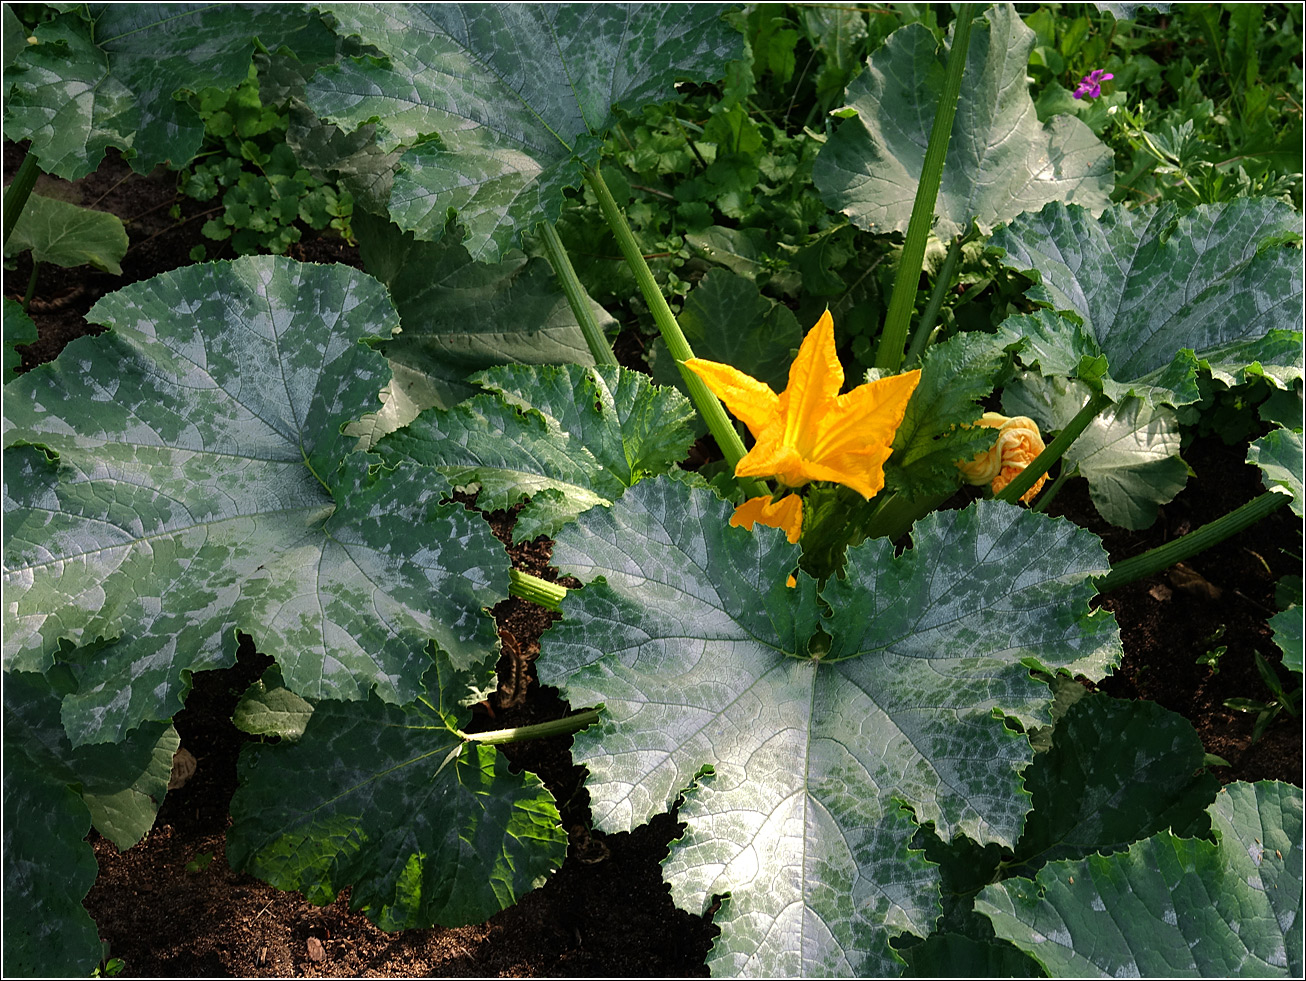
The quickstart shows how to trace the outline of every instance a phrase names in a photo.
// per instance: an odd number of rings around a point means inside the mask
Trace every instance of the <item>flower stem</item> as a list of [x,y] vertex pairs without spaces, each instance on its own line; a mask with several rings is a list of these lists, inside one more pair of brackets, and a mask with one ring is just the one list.
[[[595,194],[604,217],[615,236],[622,252],[633,273],[671,355],[676,361],[687,391],[731,468],[735,467],[746,453],[743,443],[720,403],[698,376],[684,366],[684,362],[694,357],[693,353],[644,258],[626,219],[597,167],[586,171],[586,180]],[[752,478],[737,478],[749,497],[770,494],[765,484]]]
[[562,602],[567,593],[567,587],[551,582],[514,568],[509,570],[510,579],[509,594],[538,604],[556,612],[560,611]]
[[541,239],[551,264],[584,336],[596,364],[617,366],[618,362],[604,332],[595,319],[588,296],[579,280],[563,243],[552,222],[545,221],[540,223]]
[[1179,538],[1113,565],[1109,573],[1094,580],[1098,593],[1105,593],[1146,577],[1194,555],[1245,529],[1291,501],[1291,495],[1278,492],[1266,492],[1232,511]]
[[586,709],[564,718],[518,727],[474,733],[458,732],[459,736],[466,740],[486,745],[497,745],[575,733],[599,721],[599,711],[595,709]]
[[29,198],[40,171],[35,154],[29,150],[3,197],[3,245],[7,244],[13,230]]
[[877,351],[875,366],[896,373],[902,365],[905,344],[928,237],[934,217],[934,209],[953,124],[965,66],[975,8],[972,4],[961,4],[958,9],[944,86],[930,135],[906,236],[895,279],[883,332]]
[[951,281],[961,250],[964,236],[958,235],[952,239],[946,257],[937,274],[934,289],[913,333],[911,343],[904,363],[910,366],[919,362],[925,349],[930,342],[943,299],[951,286]]
[[1112,402],[1104,393],[1097,393],[1075,416],[1046,448],[999,493],[995,495],[995,499],[1015,504],[1064,453],[1074,441],[1101,411]]

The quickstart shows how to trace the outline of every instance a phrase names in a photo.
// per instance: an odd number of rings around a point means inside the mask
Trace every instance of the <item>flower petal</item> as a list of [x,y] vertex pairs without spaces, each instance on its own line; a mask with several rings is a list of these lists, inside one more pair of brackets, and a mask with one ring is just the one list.
[[768,496],[761,496],[748,499],[737,507],[729,524],[751,531],[755,523],[759,523],[784,530],[790,543],[797,543],[801,534],[802,514],[802,500],[798,495],[789,494],[775,502]]
[[796,447],[803,456],[810,457],[805,448],[835,402],[844,381],[844,373],[836,351],[832,317],[827,309],[805,337],[790,370],[786,390],[779,398],[778,408],[785,422],[782,440],[785,445]]
[[720,399],[734,416],[744,422],[756,439],[777,416],[779,398],[769,386],[728,365],[694,357],[684,362],[685,366],[695,373],[715,396]]

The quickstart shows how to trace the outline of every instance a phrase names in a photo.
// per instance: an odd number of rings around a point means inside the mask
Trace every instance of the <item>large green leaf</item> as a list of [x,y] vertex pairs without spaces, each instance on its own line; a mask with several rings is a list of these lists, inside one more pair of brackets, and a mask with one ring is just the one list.
[[562,686],[573,705],[603,703],[602,721],[577,737],[573,753],[591,771],[588,784],[596,825],[611,832],[639,825],[686,793],[678,816],[689,825],[664,866],[678,906],[701,911],[717,893],[730,896],[714,919],[723,931],[710,957],[714,972],[736,974],[884,974],[901,966],[886,944],[891,933],[926,934],[940,911],[936,873],[908,844],[917,819],[985,841],[1014,844],[1029,804],[1018,772],[1033,755],[1027,740],[1002,724],[998,714],[1047,723],[1048,688],[1030,679],[1026,658],[1100,677],[1119,652],[1111,619],[1087,614],[1093,574],[1107,566],[1097,539],[1069,524],[987,501],[960,512],[934,513],[916,524],[914,549],[895,559],[891,544],[875,539],[849,551],[846,578],[818,584],[801,572],[793,589],[784,582],[799,556],[779,530],[731,528],[731,504],[663,477],[636,485],[609,509],[594,509],[558,533],[554,563],[590,584],[567,595],[563,620],[546,635],[538,669],[544,682]]
[[1051,751],[1039,754],[1025,777],[1035,805],[1008,868],[1026,876],[1050,861],[1118,851],[1139,840],[1171,827],[1185,833],[1199,820],[1219,789],[1219,780],[1203,769],[1204,747],[1189,721],[1151,701],[1123,701],[1095,693],[1076,702],[1056,724]]
[[1302,220],[1288,205],[1273,200],[1243,198],[1226,204],[1202,206],[1182,216],[1171,206],[1131,210],[1115,205],[1096,219],[1080,207],[1052,203],[1036,214],[1024,215],[994,233],[992,243],[1007,252],[1006,265],[1036,273],[1041,283],[1029,292],[1030,298],[1074,315],[1081,323],[1046,311],[1009,318],[1004,325],[1028,338],[1021,359],[1046,375],[1060,374],[1094,380],[1106,371],[1100,385],[1115,401],[1131,394],[1177,407],[1198,400],[1197,371],[1206,367],[1214,377],[1232,386],[1252,373],[1263,374],[1281,388],[1302,375],[1303,284],[1301,250],[1285,243],[1301,236]]
[[172,724],[148,723],[136,728],[122,743],[71,747],[60,719],[60,697],[41,676],[25,673],[9,673],[5,679],[5,752],[20,751],[39,764],[42,772],[77,789],[89,810],[94,828],[124,851],[141,840],[154,824],[155,816],[168,790],[174,755],[181,743]]
[[480,611],[504,596],[507,559],[481,520],[439,500],[447,488],[436,474],[372,473],[365,455],[352,453],[341,425],[370,407],[389,374],[384,359],[359,341],[394,327],[396,317],[379,282],[344,266],[303,265],[278,257],[250,257],[230,263],[192,266],[131,286],[100,301],[90,316],[115,328],[109,334],[72,342],[59,359],[12,382],[5,401],[5,670],[46,671],[62,641],[83,645],[100,638],[119,642],[75,660],[81,687],[64,700],[63,719],[74,745],[116,739],[145,719],[167,719],[179,709],[189,672],[232,663],[238,627],[279,660],[291,689],[310,697],[363,698],[373,686],[386,701],[407,702],[420,695],[432,639],[462,667],[492,657],[496,642],[492,621]]
[[357,58],[311,80],[308,101],[320,116],[348,131],[375,122],[380,148],[409,147],[395,178],[389,210],[400,226],[432,241],[443,235],[448,214],[454,210],[469,233],[467,248],[474,260],[495,260],[539,221],[557,219],[564,189],[582,181],[580,161],[595,164],[601,138],[614,121],[613,106],[631,109],[673,98],[676,79],[709,80],[724,74],[726,62],[741,55],[741,38],[721,20],[722,8],[711,4],[401,4],[325,4],[342,34],[356,35],[388,54],[389,61]]
[[[696,357],[728,364],[782,392],[786,388],[789,369],[803,336],[803,330],[789,308],[764,296],[750,280],[725,269],[713,269],[707,273],[687,296],[678,321]],[[680,372],[660,336],[654,343],[653,374],[661,384],[682,384]]]
[[352,909],[364,908],[375,923],[387,930],[478,922],[513,904],[561,864],[567,845],[553,798],[533,773],[511,773],[506,759],[493,748],[463,741],[451,709],[466,692],[466,676],[450,671],[441,660],[443,678],[428,677],[431,696],[406,708],[382,703],[376,697],[354,702],[323,701],[314,707],[302,736],[292,744],[247,746],[240,761],[241,786],[232,801],[233,826],[227,836],[227,856],[233,867],[258,875],[280,888],[302,890],[312,903],[329,904],[348,885]]
[[121,275],[120,261],[128,249],[128,238],[122,221],[114,214],[83,207],[64,201],[33,194],[28,199],[5,247],[6,256],[31,249],[33,262],[47,262],[66,267],[74,267],[87,264],[115,275]]
[[483,395],[448,410],[432,409],[422,413],[410,425],[383,438],[376,447],[383,456],[407,458],[439,472],[454,486],[479,485],[478,506],[489,509],[506,508],[529,496],[534,500],[517,515],[513,534],[518,541],[553,534],[576,515],[596,505],[607,505],[645,476],[666,471],[686,455],[693,438],[687,424],[694,409],[676,390],[653,386],[645,375],[619,367],[505,365],[475,376],[494,395]]
[[[1152,525],[1160,506],[1172,500],[1185,486],[1189,470],[1180,455],[1181,434],[1176,412],[1166,405],[1155,405],[1129,395],[1118,404],[1108,406],[1095,417],[1063,456],[1063,466],[1078,468],[1078,474],[1088,481],[1091,500],[1102,518],[1118,526],[1137,530]],[[1063,429],[1093,396],[1089,386],[1077,379],[1060,376],[1044,377],[1031,371],[1020,375],[1003,392],[1003,409],[1009,415],[1026,415],[1035,419],[1048,433]]]
[[181,167],[198,153],[205,129],[197,114],[174,96],[178,90],[233,86],[246,78],[257,40],[270,50],[286,44],[297,50],[331,50],[332,38],[320,21],[295,4],[77,4],[34,29],[37,42],[18,54],[17,65],[26,70],[16,78],[5,102],[5,137],[14,140],[29,139],[44,171],[72,180],[94,171],[109,145],[125,150],[135,170],[144,174],[165,161]]
[[7,977],[89,976],[102,956],[97,928],[81,903],[97,876],[98,868],[92,847],[84,840],[90,828],[90,815],[80,796],[61,780],[49,776],[43,765],[6,745],[3,773],[4,837],[3,971]]
[[[468,378],[476,371],[509,362],[534,364],[567,363],[590,365],[594,362],[574,314],[547,261],[512,252],[496,263],[475,262],[453,235],[437,243],[418,241],[389,222],[361,214],[353,220],[366,269],[386,285],[400,316],[403,332],[380,345],[396,372],[377,435],[408,423],[420,410],[434,406],[450,407],[480,391]],[[602,328],[616,327],[612,317],[591,300],[591,311]]]
[[1116,854],[1048,864],[1033,881],[1014,879],[984,888],[976,907],[990,918],[998,935],[1011,940],[1058,976],[1295,977],[1304,971],[1301,924],[1303,905],[1302,789],[1281,783],[1229,784],[1208,810],[1218,843],[1163,832]]
[[[1046,126],[1039,124],[1026,77],[1029,53],[1036,39],[1009,4],[998,4],[974,23],[954,122],[935,207],[935,233],[943,240],[962,233],[973,218],[983,230],[1052,201],[1074,201],[1096,212],[1107,206],[1113,179],[1113,152],[1073,116],[1057,116]],[[847,215],[859,227],[881,233],[906,232],[945,75],[946,53],[922,24],[910,24],[896,31],[871,57],[866,71],[853,80],[844,96],[855,117],[840,123],[816,159],[812,178],[828,206]]]

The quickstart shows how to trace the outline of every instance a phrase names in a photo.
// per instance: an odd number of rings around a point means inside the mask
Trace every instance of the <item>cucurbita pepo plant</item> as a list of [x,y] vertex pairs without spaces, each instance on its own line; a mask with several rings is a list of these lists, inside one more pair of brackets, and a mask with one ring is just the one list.
[[[546,880],[566,854],[555,801],[533,774],[509,772],[496,743],[573,731],[599,831],[629,830],[673,806],[685,827],[663,868],[677,905],[697,913],[721,899],[710,968],[722,975],[882,975],[913,971],[1299,975],[1302,792],[1276,783],[1218,789],[1191,725],[1157,706],[1088,695],[1071,678],[1101,679],[1121,656],[1114,621],[1088,604],[1113,571],[1095,535],[1016,504],[1059,457],[1079,467],[1111,520],[1142,522],[1179,489],[1138,473],[1173,473],[1173,409],[1195,399],[1195,378],[1259,376],[1288,391],[1302,376],[1300,217],[1283,204],[1252,199],[1191,211],[1108,208],[1110,153],[1074,118],[1035,123],[1024,73],[1033,37],[1010,6],[961,9],[946,41],[908,24],[872,54],[813,172],[828,207],[906,234],[900,279],[914,295],[930,217],[959,242],[972,222],[1037,282],[1033,313],[931,345],[903,372],[910,312],[882,337],[875,376],[846,394],[831,323],[806,335],[781,395],[742,372],[694,358],[597,166],[615,112],[674,98],[676,80],[715,81],[744,53],[741,37],[716,5],[313,5],[310,26],[277,11],[194,10],[170,18],[109,4],[58,12],[6,70],[7,130],[46,169],[86,173],[107,144],[178,164],[199,139],[172,92],[244,79],[253,48],[332,63],[306,75],[296,108],[304,166],[347,174],[386,211],[354,223],[371,274],[268,256],[190,266],[103,297],[90,318],[110,328],[4,388],[6,973],[86,973],[100,957],[95,929],[79,903],[94,876],[88,826],[126,848],[147,832],[163,792],[191,674],[233,663],[238,630],[277,662],[237,711],[242,727],[278,739],[245,749],[226,852],[231,864],[324,903],[349,885],[353,903],[386,929],[481,921]],[[688,398],[621,367],[551,225],[582,183],[604,215],[684,376]],[[528,730],[466,734],[468,697],[490,681],[498,647],[487,608],[512,591],[562,606],[562,620],[544,636],[538,672],[582,713]],[[996,433],[977,422],[1000,381],[1002,403],[1061,435],[1017,460],[996,499],[937,511]],[[514,573],[485,522],[450,498],[473,484],[487,509],[529,499],[515,533],[553,537],[556,566],[585,585],[568,592]],[[1257,513],[1300,498],[1300,434],[1286,430],[1258,451],[1273,488]],[[721,446],[730,470],[712,483],[683,471],[696,409]],[[99,70],[80,135],[59,124],[59,92]],[[913,104],[920,132],[891,132],[891,101]],[[746,451],[713,391],[755,436]],[[550,263],[513,251],[535,233]],[[331,60],[337,37],[369,53]],[[142,70],[142,43],[167,71]],[[922,190],[904,207],[901,180]],[[928,145],[923,169],[906,149]]]

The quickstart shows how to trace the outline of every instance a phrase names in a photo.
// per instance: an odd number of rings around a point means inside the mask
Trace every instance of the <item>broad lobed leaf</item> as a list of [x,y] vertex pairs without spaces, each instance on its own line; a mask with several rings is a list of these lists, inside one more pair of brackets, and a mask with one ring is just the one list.
[[503,597],[507,559],[485,525],[460,507],[441,505],[442,481],[369,472],[368,457],[351,453],[341,424],[369,407],[388,376],[385,360],[359,341],[394,326],[395,315],[379,283],[346,267],[303,265],[271,256],[187,268],[130,287],[101,301],[91,315],[114,326],[112,333],[73,342],[58,361],[15,380],[6,403],[5,534],[6,670],[45,671],[62,640],[81,645],[101,638],[119,643],[74,658],[80,686],[64,700],[63,720],[74,744],[117,740],[145,719],[167,719],[179,709],[189,672],[231,663],[238,626],[281,663],[290,687],[308,697],[363,698],[374,685],[384,699],[406,702],[420,695],[432,640],[464,667],[488,660],[496,647],[492,622],[480,611]]
[[429,698],[407,706],[388,705],[373,696],[364,701],[317,703],[299,740],[275,746],[249,745],[240,760],[241,786],[232,801],[233,826],[228,835],[227,854],[233,868],[246,870],[283,889],[300,889],[313,903],[328,904],[348,885],[352,908],[363,909],[382,930],[476,923],[515,903],[557,868],[565,855],[566,839],[552,795],[532,772],[510,772],[507,760],[493,748],[466,742],[457,728],[454,708],[467,689],[468,678],[437,655],[437,665],[427,677]]
[[479,506],[489,509],[507,508],[530,496],[533,500],[517,515],[513,536],[519,541],[554,533],[576,515],[596,505],[608,505],[628,487],[652,473],[664,472],[684,457],[693,438],[688,426],[693,407],[677,391],[653,386],[643,374],[614,366],[544,365],[502,365],[473,377],[494,394],[481,395],[449,410],[428,409],[406,427],[380,440],[376,451],[387,459],[409,459],[436,472],[456,486],[477,485]]
[[72,180],[94,171],[110,145],[126,151],[136,171],[146,173],[167,160],[181,167],[199,151],[205,128],[196,113],[174,95],[180,90],[233,86],[246,77],[258,38],[269,50],[285,45],[302,54],[330,52],[333,38],[320,21],[293,5],[195,3],[159,5],[101,3],[75,5],[34,29],[37,42],[21,51],[15,63],[25,71],[12,82],[6,72],[5,136],[11,140],[29,139],[44,171]]
[[1181,216],[1173,206],[1132,210],[1114,205],[1096,219],[1083,208],[1054,202],[995,231],[992,244],[1007,251],[1006,266],[1036,273],[1041,283],[1029,293],[1030,298],[1074,315],[1081,323],[1045,311],[1010,318],[1003,324],[1029,339],[1021,357],[1027,365],[1038,364],[1042,373],[1096,378],[1105,369],[1100,385],[1116,401],[1130,394],[1177,407],[1197,400],[1199,367],[1232,386],[1253,366],[1280,388],[1302,377],[1303,292],[1300,249],[1284,243],[1302,237],[1301,217],[1280,201],[1246,198],[1219,205],[1201,206]]
[[713,970],[727,973],[789,975],[897,972],[888,936],[906,930],[924,936],[939,913],[937,878],[920,856],[907,851],[912,816],[986,840],[1014,843],[1029,805],[1018,775],[1032,750],[994,714],[1046,721],[1047,689],[1030,679],[1025,657],[1100,678],[1119,654],[1112,621],[1086,614],[1092,576],[1107,566],[1096,539],[1070,525],[992,503],[931,516],[917,523],[918,547],[900,559],[878,539],[849,551],[847,579],[818,584],[800,572],[795,589],[783,583],[798,557],[779,530],[730,528],[728,503],[664,478],[638,484],[609,509],[590,511],[559,533],[553,561],[590,585],[567,596],[563,619],[544,639],[540,678],[563,687],[572,704],[604,704],[603,721],[577,737],[574,754],[588,766],[596,825],[609,831],[630,829],[686,794],[678,815],[689,827],[665,865],[674,898],[684,909],[702,909],[716,893],[731,896],[715,919],[723,931],[711,956]]
[[1303,972],[1301,920],[1303,906],[1302,789],[1267,780],[1256,784],[1233,783],[1218,794],[1209,811],[1217,843],[1163,832],[1116,854],[1048,864],[1033,881],[1014,879],[984,888],[976,905],[991,920],[999,936],[1009,939],[1057,976],[1119,977],[1126,976],[1216,977],[1231,976],[1296,977]]
[[[1082,122],[1070,116],[1057,116],[1046,126],[1040,125],[1025,77],[1035,34],[1022,23],[1012,4],[997,4],[974,22],[956,113],[935,207],[935,234],[945,240],[964,231],[972,218],[985,230],[1050,201],[1073,201],[1097,213],[1108,204],[1113,177],[1113,154]],[[869,59],[867,69],[850,83],[844,97],[856,116],[839,124],[816,160],[812,177],[828,207],[846,214],[858,227],[883,233],[906,231],[945,75],[946,51],[937,51],[934,36],[921,24],[910,24],[898,30]]]
[[614,120],[613,106],[632,108],[673,97],[675,80],[718,78],[728,60],[740,56],[740,37],[721,21],[722,8],[708,4],[401,4],[320,6],[334,17],[338,34],[355,35],[387,54],[388,62],[357,58],[311,80],[308,99],[317,114],[349,131],[375,121],[381,148],[407,147],[390,200],[390,213],[401,226],[428,240],[440,239],[451,209],[468,231],[467,249],[474,259],[495,261],[538,221],[558,218],[564,189],[581,182],[580,162],[595,163],[601,137]]

